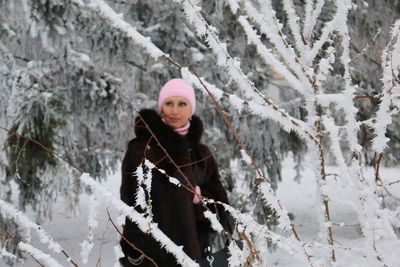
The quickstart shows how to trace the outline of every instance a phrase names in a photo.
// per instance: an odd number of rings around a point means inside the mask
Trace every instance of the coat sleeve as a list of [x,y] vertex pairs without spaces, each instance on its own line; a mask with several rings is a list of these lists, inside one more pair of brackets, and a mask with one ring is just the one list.
[[[210,155],[206,162],[205,184],[200,186],[203,196],[228,204],[229,203],[226,191],[221,182],[217,164],[211,152],[207,146],[202,146],[202,150],[204,151],[204,155]],[[228,214],[225,210],[221,205],[216,205],[216,209],[211,207],[210,208],[214,211],[216,211],[219,217],[221,224],[227,232],[232,232],[232,226],[229,220]]]
[[122,178],[120,190],[120,196],[122,201],[131,206],[134,206],[135,202],[135,195],[138,186],[136,177],[134,174],[138,166],[142,163],[146,147],[146,142],[136,139],[134,139],[129,142],[127,150],[122,163]]

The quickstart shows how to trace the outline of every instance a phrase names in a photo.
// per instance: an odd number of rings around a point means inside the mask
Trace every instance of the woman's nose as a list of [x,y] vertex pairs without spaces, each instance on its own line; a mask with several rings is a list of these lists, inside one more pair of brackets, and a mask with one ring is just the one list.
[[175,104],[172,109],[173,114],[177,114],[178,112],[178,108]]

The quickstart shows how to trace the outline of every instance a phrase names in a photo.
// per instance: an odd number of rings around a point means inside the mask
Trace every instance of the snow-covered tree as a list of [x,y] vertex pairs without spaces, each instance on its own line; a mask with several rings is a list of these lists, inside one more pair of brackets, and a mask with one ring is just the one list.
[[[335,0],[278,1],[242,0],[211,1],[191,0],[157,1],[49,0],[37,1],[0,1],[0,143],[3,147],[0,153],[1,181],[0,222],[14,221],[21,227],[37,229],[37,225],[8,204],[18,194],[20,210],[30,205],[39,219],[51,217],[51,202],[60,199],[76,200],[80,186],[91,187],[88,191],[108,198],[115,209],[139,224],[143,231],[148,231],[185,266],[194,263],[152,223],[151,219],[128,208],[93,179],[104,177],[118,166],[127,140],[132,137],[132,121],[138,108],[154,106],[159,88],[169,78],[181,75],[198,89],[199,113],[207,126],[206,139],[214,149],[233,204],[225,207],[235,219],[239,238],[245,240],[243,248],[230,246],[232,266],[247,265],[268,266],[267,244],[272,242],[307,266],[341,266],[350,259],[348,251],[362,255],[360,262],[390,267],[394,264],[383,247],[388,244],[398,248],[400,240],[393,229],[400,226],[399,210],[395,206],[383,205],[381,198],[391,198],[389,185],[379,173],[379,166],[398,164],[398,132],[400,43],[399,2]],[[302,240],[274,192],[281,178],[281,162],[290,150],[293,154],[300,177],[304,151],[310,154],[308,162],[315,172],[320,233],[316,240],[308,242]],[[330,205],[338,200],[330,198],[330,189],[339,185],[355,190],[352,198],[339,200],[356,210],[363,237],[362,242],[353,248],[335,243]],[[23,241],[19,242],[18,248],[31,254],[45,265],[59,264],[43,252]],[[89,238],[82,245],[86,259],[94,239]],[[278,231],[264,225],[273,213]],[[363,173],[363,167],[371,164],[376,168],[373,176]],[[340,169],[334,182],[329,173],[332,164]],[[58,244],[50,243],[54,253],[62,251]],[[40,237],[44,243],[51,239],[41,232]],[[91,217],[89,227],[96,227],[95,219]]]

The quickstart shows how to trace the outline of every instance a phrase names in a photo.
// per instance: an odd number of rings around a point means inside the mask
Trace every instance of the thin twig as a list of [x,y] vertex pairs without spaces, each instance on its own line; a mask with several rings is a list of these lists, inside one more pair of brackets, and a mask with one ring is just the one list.
[[110,222],[110,219],[108,219],[104,230],[102,236],[100,244],[99,252],[99,256],[98,260],[96,264],[96,267],[101,267],[101,263],[102,249],[104,239],[106,231],[108,227],[108,223]]
[[390,186],[394,184],[400,183],[400,180],[396,180],[398,181],[394,181],[387,184]]
[[188,185],[182,184],[183,187],[192,193],[196,195],[198,195],[190,181],[180,168],[175,162],[164,147],[163,146],[145,120],[140,114],[139,110],[136,107],[124,94],[118,90],[119,91],[117,91],[121,99],[125,100],[132,108],[138,115],[138,116],[144,124],[147,129],[152,137],[157,143],[161,149],[167,157],[177,170],[179,174],[180,174],[187,184]]
[[[49,153],[56,156],[60,158],[70,165],[72,167],[78,171],[79,171],[82,175],[83,171],[79,169],[79,168],[69,161],[64,157],[39,142],[34,139],[30,138],[32,137],[25,136],[15,131],[10,130],[4,127],[0,126],[0,130],[1,129],[9,133],[11,133],[23,138],[27,139],[26,140],[36,144],[43,149]],[[68,259],[70,263],[76,267],[78,267],[77,263],[73,260],[72,259],[66,251],[62,248],[61,247],[61,251],[64,256]]]
[[211,99],[213,104],[220,115],[223,119],[225,123],[232,133],[237,141],[239,145],[242,149],[251,159],[251,164],[255,169],[258,178],[263,180],[264,181],[270,183],[269,179],[264,175],[254,159],[250,157],[251,152],[247,148],[236,129],[235,129],[225,113],[222,109],[218,102],[216,100],[207,87],[200,78],[199,76],[194,69],[190,64],[189,68],[192,73],[196,76],[201,84],[208,94]]
[[376,241],[374,240],[373,244],[373,248],[376,254],[376,256],[377,260],[381,262],[383,265],[383,267],[388,267],[388,266],[379,255],[376,247]]
[[17,156],[15,163],[16,167],[15,171],[16,173],[16,177],[24,183],[27,185],[25,186],[29,186],[29,185],[24,179],[23,180],[19,173],[19,160],[21,155],[24,148],[28,142],[30,140],[26,139],[25,140],[25,141],[21,148],[20,149]]
[[[377,32],[370,43],[369,43],[356,55],[352,58],[351,57],[350,62],[354,61],[357,58],[362,55],[364,55],[364,54],[376,40],[380,33],[381,33],[382,27],[380,28],[378,28]],[[354,48],[356,46],[352,43],[350,43],[353,45]]]
[[72,162],[65,157],[59,154],[58,153],[42,144],[38,141],[30,137],[24,135],[12,130],[8,129],[4,127],[0,126],[0,130],[1,129],[9,133],[14,134],[18,136],[28,140],[33,143],[34,143],[39,146],[46,151],[51,154],[56,156],[61,159],[76,170],[81,174],[85,173],[84,172]]
[[112,219],[110,214],[108,210],[107,209],[107,213],[109,220],[112,224],[115,229],[118,233],[132,248],[140,253],[155,266],[158,267],[157,263],[150,257],[145,254],[142,250],[137,247],[123,236],[123,235],[116,225]]
[[[23,242],[15,236],[8,232],[9,231],[0,225],[0,227],[5,234],[8,238],[6,239],[11,239],[18,243]],[[34,256],[29,253],[28,253],[34,261],[42,267],[45,267],[42,263],[37,260]]]
[[[326,178],[325,161],[323,144],[324,134],[322,130],[322,121],[321,123],[322,111],[321,106],[315,104],[316,113],[318,117],[318,118],[315,123],[315,128],[319,135],[319,142],[318,146],[320,161],[320,171],[321,179],[324,183],[326,180]],[[327,235],[329,246],[330,244],[332,248],[331,253],[331,258],[334,263],[336,260],[336,254],[334,248],[334,244],[332,226],[328,225],[330,226],[327,226]],[[323,193],[321,193],[323,200],[322,200],[325,212],[324,213],[325,218],[325,222],[329,223],[331,219],[330,216],[329,199],[327,195]]]
[[243,230],[241,233],[240,231],[240,236],[245,242],[250,252],[248,257],[247,258],[244,266],[247,267],[253,266],[253,264],[255,260],[259,261],[260,260],[260,256],[258,251],[257,251],[255,246],[254,244],[245,233]]
[[355,100],[364,99],[375,100],[380,98],[380,95],[371,96],[367,95],[356,95],[352,98]]
[[380,153],[378,158],[376,162],[375,163],[374,168],[375,166],[375,182],[377,185],[379,181],[382,185],[383,184],[382,180],[381,180],[379,172],[380,170],[380,165],[383,158],[383,153]]

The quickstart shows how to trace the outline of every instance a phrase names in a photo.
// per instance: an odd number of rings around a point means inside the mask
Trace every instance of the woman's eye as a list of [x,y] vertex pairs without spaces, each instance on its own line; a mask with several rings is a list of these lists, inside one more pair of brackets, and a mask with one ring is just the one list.
[[172,106],[174,104],[171,102],[166,102],[165,105],[168,106]]
[[183,102],[180,102],[179,105],[180,106],[184,107],[187,106],[187,103]]

